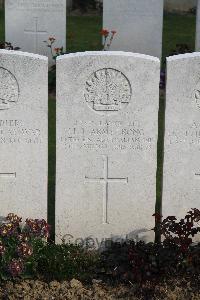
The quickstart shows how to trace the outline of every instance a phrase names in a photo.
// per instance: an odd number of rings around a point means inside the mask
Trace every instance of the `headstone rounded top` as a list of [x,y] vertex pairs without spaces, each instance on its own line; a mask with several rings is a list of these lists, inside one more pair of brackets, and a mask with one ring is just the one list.
[[39,59],[44,61],[48,61],[48,57],[47,56],[31,53],[21,51],[11,50],[0,49],[0,55],[7,55],[16,56],[14,55],[19,56],[26,57],[32,59]]
[[176,55],[173,55],[166,58],[168,62],[179,60],[189,59],[194,58],[199,58],[200,56],[200,52],[195,52],[191,53],[188,53]]
[[114,56],[119,56],[130,57],[134,57],[138,59],[144,59],[149,60],[160,63],[160,59],[156,57],[149,55],[137,53],[132,52],[120,51],[86,51],[84,52],[79,52],[66,54],[58,56],[56,59],[58,61],[65,59],[72,58],[94,56],[109,56],[107,57]]
[[6,110],[10,108],[15,105],[18,101],[19,95],[19,86],[16,77],[8,70],[4,68],[0,67],[0,110]]

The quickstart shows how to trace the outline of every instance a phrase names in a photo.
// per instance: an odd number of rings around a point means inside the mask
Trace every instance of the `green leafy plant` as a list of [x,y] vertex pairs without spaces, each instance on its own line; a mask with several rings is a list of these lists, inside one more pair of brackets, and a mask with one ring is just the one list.
[[37,262],[35,258],[41,250],[46,244],[49,236],[49,226],[45,220],[34,219],[27,219],[24,225],[22,225],[22,218],[19,217],[13,214],[9,214],[6,218],[5,222],[0,224],[0,262],[1,260],[0,269],[0,275],[1,279],[12,277],[25,277],[34,274],[37,268]]
[[42,278],[45,280],[65,280],[75,278],[86,280],[91,279],[98,259],[97,253],[88,251],[77,245],[67,244],[56,245],[55,243],[48,243],[49,231],[50,227],[45,220],[34,219],[26,219],[25,224],[22,226],[22,218],[19,217],[13,214],[9,214],[4,222],[0,226],[0,279],[4,280],[8,279],[23,278]]
[[96,264],[97,266],[99,255],[94,251],[90,252],[81,247],[77,245],[69,244],[63,244],[59,245],[54,244],[47,244],[40,252],[37,262],[38,267],[37,272],[39,276],[48,281],[53,280],[70,280],[74,278],[85,281],[91,280],[95,270]]
[[192,238],[200,232],[200,227],[198,223],[200,220],[200,210],[196,209],[191,209],[184,218],[178,220],[173,216],[169,216],[162,221],[162,215],[155,214],[157,228],[153,230],[159,230],[163,238],[162,242],[152,243],[129,241],[122,243],[117,243],[111,242],[104,251],[98,252],[94,250],[90,251],[82,246],[64,243],[59,245],[52,243],[48,243],[49,231],[49,226],[45,220],[31,219],[27,219],[22,226],[22,219],[13,214],[9,214],[4,222],[0,224],[0,279],[17,278],[30,278],[37,277],[46,281],[57,280],[70,280],[74,278],[85,281],[90,281],[95,278],[110,282],[121,282],[125,283],[129,282],[141,285],[147,282],[151,282],[152,286],[167,278],[170,279],[176,276],[188,276],[196,280],[200,273],[200,243],[193,244]]

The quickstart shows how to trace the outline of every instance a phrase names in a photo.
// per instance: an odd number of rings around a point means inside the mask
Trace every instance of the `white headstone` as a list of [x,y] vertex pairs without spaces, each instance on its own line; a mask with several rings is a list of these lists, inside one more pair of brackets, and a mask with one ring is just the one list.
[[197,5],[196,20],[196,51],[200,51],[200,0],[197,0]]
[[113,41],[112,45],[110,49],[115,50],[129,51],[137,53],[141,53],[155,56],[160,58],[162,50],[162,39],[163,17],[163,0],[103,0],[103,28],[110,30],[116,30],[117,32]]
[[9,213],[14,213],[25,218],[47,218],[47,156],[48,146],[47,139],[48,133],[47,129],[48,113],[48,62],[47,58],[37,55],[13,51],[0,50],[0,208],[0,216],[5,216]]
[[200,157],[200,75],[199,69],[200,61],[200,53],[187,54],[169,57],[167,60],[167,82],[166,105],[165,137],[164,160],[163,195],[163,217],[171,216],[184,217],[191,208],[199,208],[200,182],[200,165],[199,161]]
[[48,40],[49,37],[53,37],[57,39],[53,47],[62,47],[63,45],[65,51],[66,43],[66,0],[5,0],[5,23],[6,41],[11,43],[15,46],[20,47],[22,51],[44,55],[49,56],[49,62],[53,61],[50,49],[44,42]]
[[78,238],[85,239],[90,236],[95,240],[95,246],[99,246],[103,239],[130,236],[136,235],[152,228],[154,221],[153,217],[156,195],[156,159],[158,103],[159,97],[159,60],[153,57],[137,54],[121,52],[86,52],[66,55],[57,60],[57,152],[56,195],[56,231],[57,241],[70,237],[73,242]]

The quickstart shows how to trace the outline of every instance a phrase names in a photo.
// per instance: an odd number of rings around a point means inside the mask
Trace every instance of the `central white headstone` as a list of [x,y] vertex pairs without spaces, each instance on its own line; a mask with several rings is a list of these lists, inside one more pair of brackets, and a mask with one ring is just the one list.
[[48,56],[51,63],[52,57],[50,50],[44,42],[48,40],[49,37],[54,37],[56,41],[53,48],[56,47],[66,47],[66,0],[5,0],[5,21],[6,41],[11,42],[14,46],[18,46],[23,51],[44,55]]
[[103,0],[103,28],[110,30],[116,30],[117,32],[112,44],[111,49],[112,50],[132,51],[131,52],[146,54],[161,58],[162,46],[162,39],[163,17],[163,0]]
[[5,216],[9,213],[14,213],[25,218],[47,218],[47,169],[48,163],[47,159],[48,143],[48,70],[48,62],[47,58],[38,55],[12,51],[0,50],[0,216]]
[[101,239],[130,236],[133,231],[135,236],[144,231],[153,228],[153,217],[156,194],[156,162],[157,124],[159,89],[159,59],[148,56],[121,52],[87,52],[67,55],[57,60],[57,153],[56,198],[56,231],[57,241],[66,240],[70,237],[74,242],[78,238],[85,240],[90,235],[98,248]]

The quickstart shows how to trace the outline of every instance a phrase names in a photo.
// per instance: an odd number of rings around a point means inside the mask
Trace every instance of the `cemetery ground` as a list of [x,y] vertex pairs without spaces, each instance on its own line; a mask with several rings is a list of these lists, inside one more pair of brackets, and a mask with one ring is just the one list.
[[[158,250],[151,246],[130,244],[128,249],[126,245],[122,248],[114,244],[112,249],[100,256],[93,252],[86,252],[81,248],[71,245],[50,245],[46,247],[39,242],[34,245],[35,249],[34,256],[29,262],[29,269],[34,272],[36,280],[30,279],[30,274],[26,274],[24,281],[18,280],[12,281],[0,272],[0,276],[7,280],[0,287],[0,299],[54,299],[153,299],[200,299],[199,288],[199,272],[200,264],[198,254],[200,250],[196,246],[188,257],[183,251],[180,261],[174,260],[174,253],[179,250],[175,244],[170,252],[166,252],[167,247],[160,247],[161,261],[167,280],[160,280],[153,259]],[[96,16],[86,17],[76,16],[68,18],[67,41],[69,52],[77,52],[89,50],[101,50],[101,37],[99,33],[101,28],[101,17]],[[164,16],[163,58],[167,56],[176,48],[176,44],[187,44],[192,52],[194,48],[195,26],[195,15],[171,15]],[[48,221],[54,230],[55,217],[53,213],[55,209],[55,149],[56,131],[55,126],[56,105],[54,76],[50,73],[49,118],[49,158]],[[160,102],[159,125],[157,189],[157,211],[159,211],[161,195],[162,175],[162,161],[164,118],[164,97],[161,92]],[[141,261],[141,257],[145,262],[143,270],[140,264],[131,264],[127,257],[135,254]],[[4,40],[3,12],[0,10],[0,40]],[[192,260],[192,273],[186,272],[188,259]],[[15,272],[16,265],[12,265],[11,271]],[[15,243],[12,239],[13,247],[15,247]],[[0,252],[3,250],[0,244]],[[176,273],[176,277],[171,276]],[[182,259],[185,254],[185,260]]]

